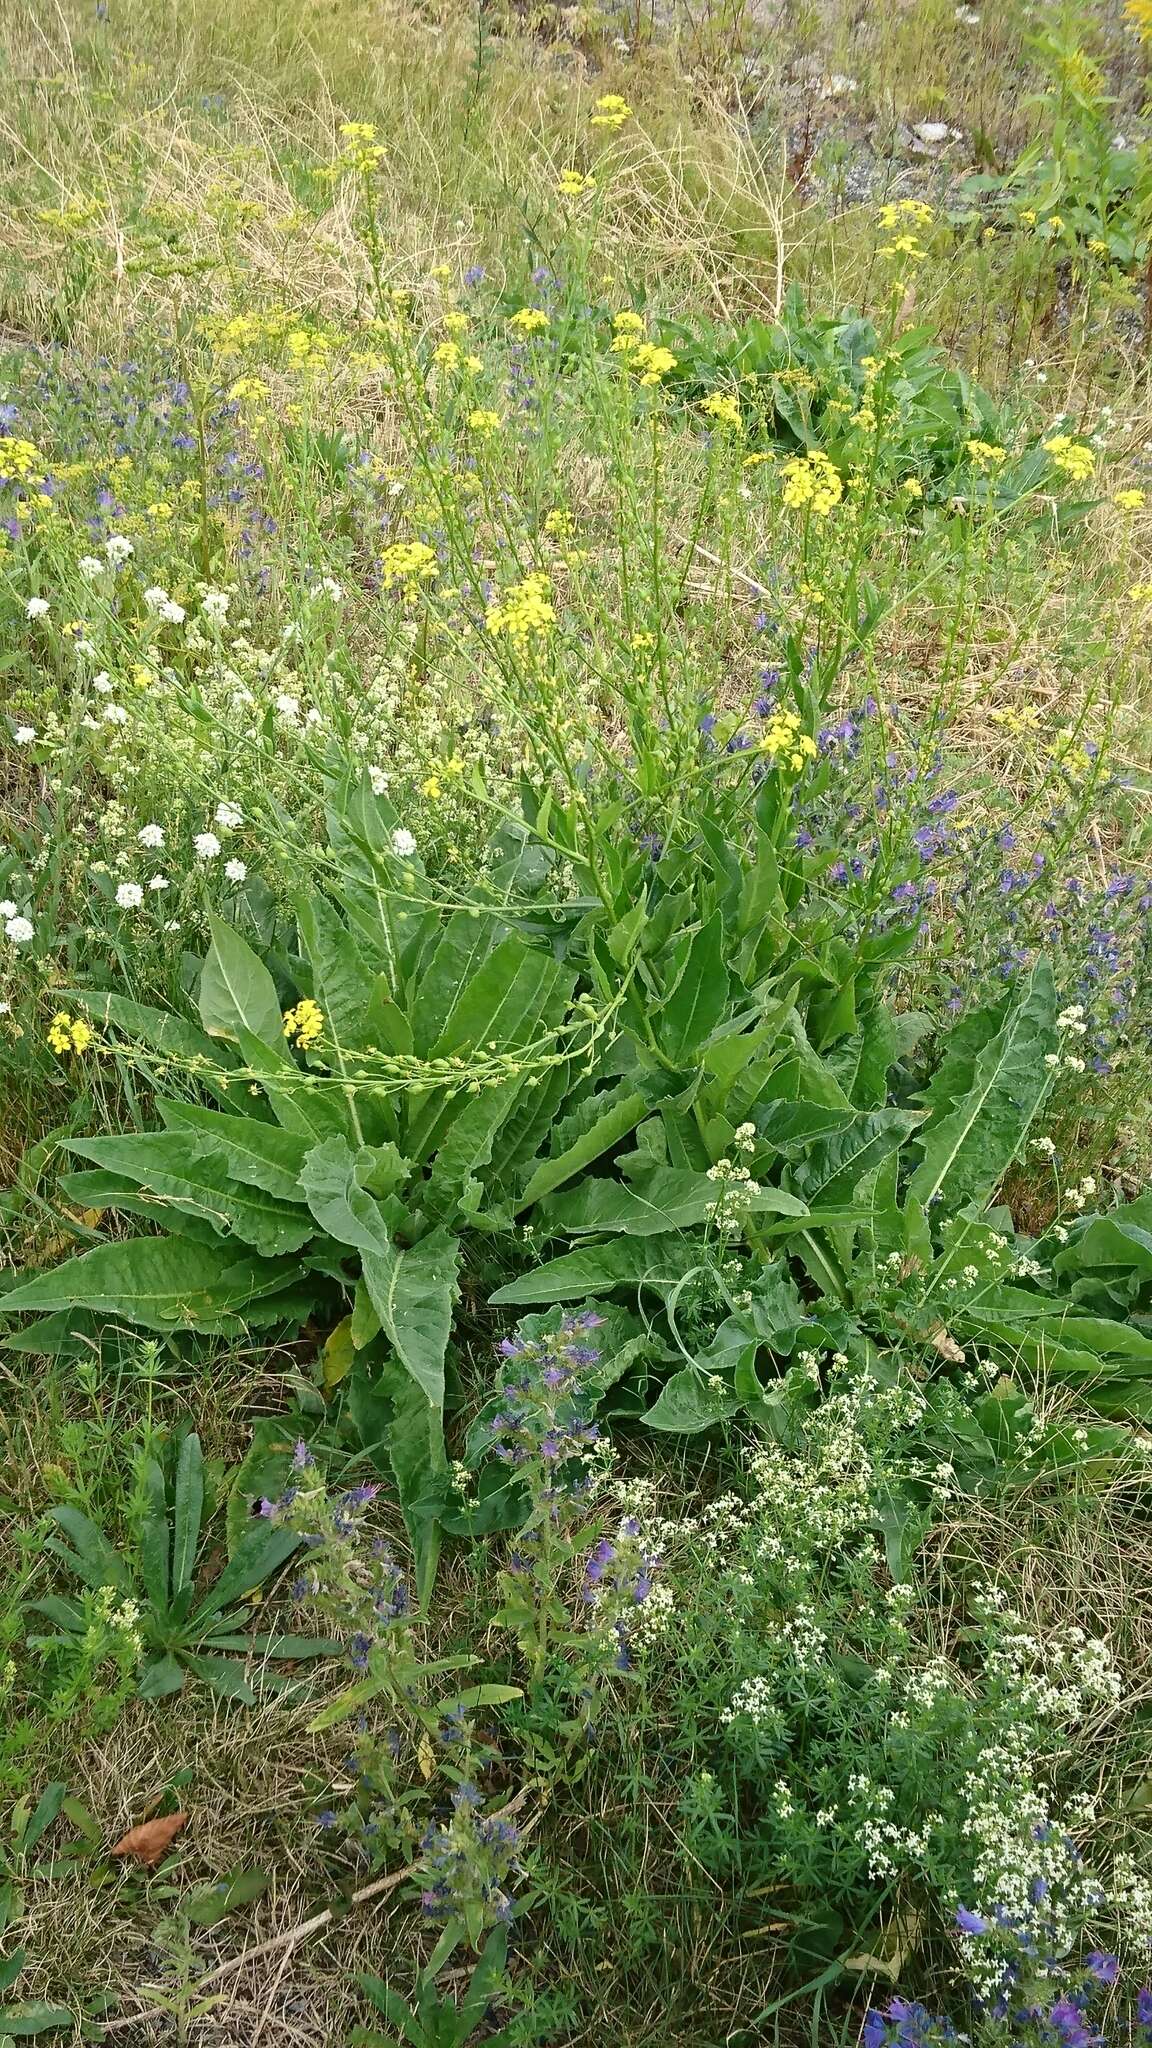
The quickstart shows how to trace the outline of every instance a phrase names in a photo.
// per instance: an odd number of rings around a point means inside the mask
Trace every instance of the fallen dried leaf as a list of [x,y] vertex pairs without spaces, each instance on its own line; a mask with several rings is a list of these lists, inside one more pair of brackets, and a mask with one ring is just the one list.
[[131,1828],[111,1850],[111,1856],[132,1858],[149,1868],[154,1868],[160,1861],[176,1836],[186,1825],[189,1815],[182,1811],[171,1815],[159,1816]]
[[965,1361],[965,1353],[942,1324],[931,1331],[929,1339],[940,1355],[949,1362],[962,1365]]

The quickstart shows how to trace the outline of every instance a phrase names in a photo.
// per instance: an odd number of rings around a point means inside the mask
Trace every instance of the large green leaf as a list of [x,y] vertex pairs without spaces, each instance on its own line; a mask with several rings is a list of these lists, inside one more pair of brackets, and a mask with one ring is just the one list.
[[686,1239],[674,1234],[667,1238],[619,1238],[564,1254],[497,1290],[490,1298],[493,1305],[533,1305],[578,1300],[587,1295],[602,1295],[619,1286],[634,1287],[646,1282],[663,1287],[680,1279],[696,1257],[695,1248]]
[[299,1178],[309,1146],[307,1137],[252,1117],[229,1115],[201,1104],[159,1098],[156,1107],[167,1129],[188,1129],[202,1134],[223,1157],[229,1171],[236,1180],[259,1189],[283,1201],[301,1202]]
[[1058,1046],[1056,993],[1050,964],[1040,959],[1020,1000],[1012,1007],[999,1030],[975,1055],[970,1086],[946,1115],[929,1122],[919,1134],[924,1156],[910,1183],[910,1193],[925,1207],[940,1200],[951,1210],[989,1199],[1018,1153],[1032,1121],[1049,1091],[1053,1072],[1044,1061]]
[[373,1166],[373,1153],[366,1147],[354,1154],[343,1137],[332,1137],[309,1150],[301,1176],[301,1187],[316,1223],[336,1242],[358,1250],[362,1255],[373,1252],[385,1254],[391,1250],[390,1234],[377,1200],[364,1188],[363,1181]]
[[723,953],[723,920],[719,910],[694,935],[678,983],[660,1012],[657,1027],[662,1049],[675,1065],[683,1065],[696,1055],[728,1009],[728,975]]
[[407,1251],[390,1244],[361,1253],[364,1281],[382,1327],[399,1358],[437,1412],[443,1409],[445,1361],[458,1271],[459,1249],[457,1239],[438,1229]]
[[225,1152],[195,1131],[175,1130],[100,1139],[69,1139],[69,1147],[98,1166],[137,1183],[140,1200],[152,1200],[157,1213],[170,1206],[205,1219],[224,1237],[233,1234],[268,1256],[299,1250],[315,1232],[303,1206],[285,1204],[262,1190],[236,1180],[229,1171]]
[[498,939],[504,936],[508,928],[490,916],[458,910],[449,917],[414,984],[407,1007],[412,1029],[413,1047],[419,1057],[428,1057],[443,1035],[451,1009]]
[[210,918],[211,945],[201,973],[199,1008],[204,1029],[211,1036],[237,1040],[240,1026],[267,1047],[279,1053],[283,1063],[291,1063],[284,1041],[282,1013],[273,978],[253,950],[233,927],[216,918]]
[[520,1046],[533,1035],[557,987],[571,988],[573,972],[544,952],[529,947],[517,935],[509,934],[488,956],[457,995],[432,1052],[437,1059],[467,1053],[495,1043],[501,1049]]
[[603,1096],[593,1096],[556,1130],[556,1138],[562,1148],[536,1163],[516,1205],[518,1211],[531,1206],[620,1143],[646,1115],[650,1106],[643,1095],[622,1086]]
[[862,1178],[899,1147],[919,1119],[917,1112],[894,1109],[886,1109],[859,1114],[849,1126],[815,1141],[795,1171],[796,1184],[811,1204],[835,1205],[849,1200]]
[[221,1246],[206,1246],[181,1238],[146,1237],[102,1246],[33,1278],[0,1298],[2,1315],[82,1306],[154,1330],[193,1328],[216,1334],[240,1334],[244,1309],[285,1285],[286,1262],[261,1259],[251,1254],[232,1259]]
[[[705,1174],[661,1165],[627,1185],[613,1179],[585,1179],[577,1189],[548,1203],[540,1215],[541,1228],[553,1235],[578,1235],[593,1232],[624,1232],[636,1236],[652,1236],[700,1224],[707,1218],[723,1193],[722,1185]],[[750,1209],[783,1215],[806,1216],[807,1204],[783,1190],[761,1188],[749,1201]]]

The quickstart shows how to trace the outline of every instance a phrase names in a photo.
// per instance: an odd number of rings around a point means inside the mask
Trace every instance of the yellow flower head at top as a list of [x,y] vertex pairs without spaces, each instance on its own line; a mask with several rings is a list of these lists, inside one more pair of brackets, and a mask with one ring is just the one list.
[[659,385],[664,376],[676,368],[678,359],[667,347],[646,342],[639,342],[628,353],[629,366],[637,372],[640,385],[650,387]]
[[800,716],[794,711],[783,709],[771,714],[764,727],[758,749],[775,766],[787,767],[793,772],[799,773],[806,763],[816,757],[818,750],[814,738],[803,730]]
[[1060,434],[1052,437],[1042,444],[1054,467],[1070,480],[1079,483],[1086,481],[1092,475],[1095,465],[1095,454],[1091,448],[1067,435]]
[[499,599],[489,605],[485,617],[486,628],[495,638],[505,634],[522,650],[532,641],[546,637],[555,624],[556,612],[551,600],[551,586],[548,576],[542,572],[532,572],[521,581],[510,586]]
[[549,327],[549,316],[544,310],[534,307],[524,307],[511,316],[509,324],[514,331],[523,335],[530,335],[544,331]]
[[1146,495],[1143,490],[1136,488],[1123,488],[1114,494],[1114,503],[1121,509],[1127,511],[1134,511],[1142,508],[1146,500]]
[[372,123],[346,122],[340,125],[339,133],[346,146],[333,167],[337,170],[344,169],[367,174],[376,169],[383,160],[386,153],[384,147],[376,142],[376,128]]
[[605,94],[596,99],[594,111],[589,120],[592,127],[612,131],[619,130],[632,116],[632,109],[623,97],[617,94]]
[[502,424],[501,416],[494,410],[483,408],[476,408],[470,412],[467,418],[467,426],[472,433],[486,438],[498,432]]
[[878,224],[883,231],[892,232],[910,226],[925,230],[935,219],[933,207],[923,200],[906,198],[881,206],[878,217]]
[[394,543],[384,550],[381,560],[381,572],[384,589],[391,589],[403,584],[410,592],[422,581],[427,581],[436,575],[438,564],[435,550],[426,543],[414,541]]
[[71,1053],[83,1054],[93,1042],[93,1036],[90,1026],[83,1018],[73,1018],[68,1012],[58,1012],[53,1017],[46,1036],[49,1047],[61,1056]]
[[822,450],[810,450],[805,455],[792,458],[783,465],[783,499],[788,508],[810,510],[820,517],[827,517],[843,497],[843,485],[839,473],[830,459]]
[[743,420],[739,400],[732,394],[713,392],[701,402],[700,410],[719,425],[738,433],[743,432]]
[[306,998],[283,1014],[283,1035],[297,1044],[300,1049],[307,1051],[319,1040],[324,1028],[324,1015],[318,1004],[311,998]]
[[562,170],[558,177],[556,189],[560,198],[576,200],[591,193],[596,189],[596,177],[590,173],[585,174],[574,168],[569,167]]
[[969,439],[966,444],[967,453],[978,467],[986,469],[997,467],[1007,459],[1005,449],[996,444],[991,444],[979,439]]
[[1141,41],[1152,41],[1152,0],[1127,0],[1123,11],[1125,20],[1135,31]]
[[433,363],[446,370],[454,370],[459,367],[462,359],[462,351],[457,341],[449,339],[439,343],[433,352]]

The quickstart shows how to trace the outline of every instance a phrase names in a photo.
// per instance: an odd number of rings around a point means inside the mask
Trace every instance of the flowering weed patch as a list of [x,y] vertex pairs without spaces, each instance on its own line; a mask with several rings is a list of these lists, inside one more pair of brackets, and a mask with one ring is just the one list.
[[1143,1724],[1152,1317],[1147,675],[1144,21],[1085,4],[1039,34],[1013,6],[761,21],[753,9],[377,15],[361,8],[78,7],[5,21],[0,356],[0,1333],[4,1540],[1,1924],[20,1944],[0,1970],[0,2031],[213,2039],[679,2044],[1139,2043],[1152,2027],[1152,1920]]

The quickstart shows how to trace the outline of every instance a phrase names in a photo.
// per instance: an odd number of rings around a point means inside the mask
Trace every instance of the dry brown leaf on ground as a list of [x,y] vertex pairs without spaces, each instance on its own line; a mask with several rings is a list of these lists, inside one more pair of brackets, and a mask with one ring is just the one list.
[[181,1811],[174,1814],[156,1817],[138,1824],[126,1832],[110,1852],[112,1856],[132,1858],[151,1869],[158,1864],[176,1836],[185,1826],[189,1817],[186,1812]]

